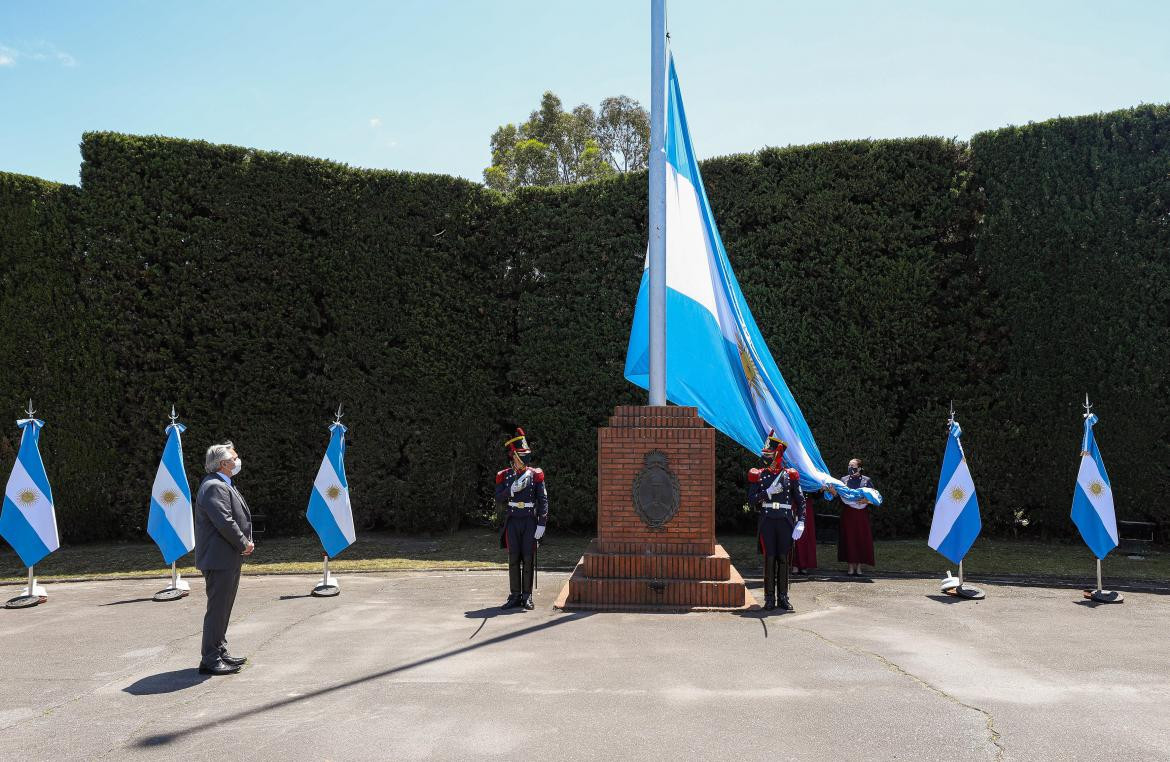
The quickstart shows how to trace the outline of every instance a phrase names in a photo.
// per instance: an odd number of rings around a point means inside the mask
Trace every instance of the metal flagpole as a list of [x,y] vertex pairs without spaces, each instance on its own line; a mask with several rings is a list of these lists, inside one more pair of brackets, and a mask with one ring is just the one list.
[[649,405],[656,406],[666,405],[666,252],[665,248],[666,204],[665,106],[666,96],[666,51],[665,0],[651,0],[651,133],[649,166]]

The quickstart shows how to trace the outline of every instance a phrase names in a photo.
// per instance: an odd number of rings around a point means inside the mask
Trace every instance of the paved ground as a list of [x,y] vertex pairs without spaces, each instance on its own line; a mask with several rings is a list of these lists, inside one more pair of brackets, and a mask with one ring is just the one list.
[[985,602],[952,602],[930,580],[808,581],[795,585],[797,613],[776,616],[717,614],[566,614],[549,607],[567,575],[543,574],[536,612],[498,615],[503,573],[352,574],[337,599],[311,599],[309,577],[245,577],[230,634],[233,651],[251,656],[252,665],[234,677],[203,679],[194,671],[203,603],[200,579],[185,602],[152,603],[153,582],[97,582],[52,585],[50,603],[28,611],[0,611],[0,757],[6,760],[124,758],[179,759],[463,759],[485,757],[589,758],[1012,759],[1170,759],[1170,595],[1130,593],[1123,605],[1089,607],[1071,590],[991,586]]

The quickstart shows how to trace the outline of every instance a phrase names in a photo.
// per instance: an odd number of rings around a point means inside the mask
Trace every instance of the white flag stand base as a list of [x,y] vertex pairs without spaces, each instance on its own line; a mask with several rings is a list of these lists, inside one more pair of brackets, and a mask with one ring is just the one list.
[[1102,589],[1101,565],[1101,560],[1097,558],[1097,588],[1094,590],[1083,590],[1083,596],[1085,599],[1100,603],[1122,603],[1125,599],[1119,592]]
[[172,562],[172,570],[171,584],[166,588],[155,593],[153,597],[153,601],[167,601],[178,600],[188,596],[190,592],[190,586],[188,582],[182,579],[177,569],[176,562]]
[[953,576],[949,570],[940,587],[941,592],[961,599],[976,600],[980,600],[985,598],[985,592],[980,588],[964,584],[962,562],[960,562],[958,577]]
[[329,569],[329,557],[325,554],[323,564],[323,576],[315,588],[311,591],[311,595],[317,597],[331,597],[339,595],[340,589],[338,578],[330,574]]
[[47,602],[47,593],[44,587],[36,584],[34,567],[28,567],[28,583],[19,596],[9,599],[5,604],[5,608],[16,609],[29,608]]

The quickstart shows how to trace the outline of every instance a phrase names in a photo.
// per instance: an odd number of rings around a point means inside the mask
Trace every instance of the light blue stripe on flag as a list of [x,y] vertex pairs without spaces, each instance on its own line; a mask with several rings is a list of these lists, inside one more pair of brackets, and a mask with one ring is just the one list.
[[[852,490],[829,474],[810,429],[763,338],[738,285],[707,198],[692,143],[673,56],[668,68],[666,128],[666,271],[666,397],[675,404],[694,406],[706,422],[755,453],[771,429],[787,443],[785,462],[799,471],[802,486],[810,490],[830,486],[845,499],[881,504],[881,495],[874,490]],[[625,366],[625,378],[644,389],[649,387],[648,272],[644,272],[638,293]]]

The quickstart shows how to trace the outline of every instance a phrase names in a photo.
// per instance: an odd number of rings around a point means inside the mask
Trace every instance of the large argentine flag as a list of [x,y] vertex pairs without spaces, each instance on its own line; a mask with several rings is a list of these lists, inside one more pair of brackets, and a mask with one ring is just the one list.
[[[695,407],[707,422],[755,453],[772,428],[787,444],[785,462],[799,471],[803,488],[820,489],[829,483],[843,498],[881,504],[882,497],[874,490],[851,490],[829,474],[809,428],[761,334],[741,292],[720,237],[705,191],[691,142],[673,56],[668,65],[666,135],[666,396],[673,403]],[[646,389],[649,383],[649,273],[646,269],[641,282],[626,359],[625,378]]]
[[191,491],[184,467],[181,446],[181,436],[186,427],[178,422],[166,426],[167,440],[152,489],[149,509],[147,530],[150,537],[156,542],[166,563],[170,564],[193,549],[195,544],[194,535]]
[[1071,516],[1086,543],[1098,559],[1104,559],[1108,553],[1118,545],[1118,531],[1110,482],[1093,434],[1093,426],[1097,421],[1097,415],[1089,414],[1085,420],[1081,459],[1072,506]]
[[17,458],[7,484],[0,520],[0,534],[13,548],[26,566],[32,566],[60,547],[51,490],[39,451],[38,443],[40,430],[44,425],[43,421],[30,418],[16,422],[23,432]]
[[981,520],[976,492],[960,441],[961,429],[957,422],[952,420],[941,472],[931,528],[928,541],[929,546],[956,564],[962,560],[981,531]]
[[355,534],[344,464],[345,437],[346,427],[336,422],[330,426],[331,438],[314,483],[307,514],[308,519],[320,538],[326,554],[333,558],[355,541]]

